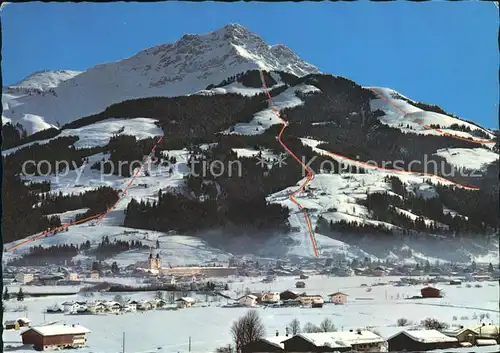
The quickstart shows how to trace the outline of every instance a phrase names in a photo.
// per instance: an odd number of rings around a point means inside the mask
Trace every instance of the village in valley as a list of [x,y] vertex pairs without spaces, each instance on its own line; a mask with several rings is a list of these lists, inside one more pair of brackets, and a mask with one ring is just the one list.
[[[95,261],[68,266],[4,266],[3,310],[4,314],[4,351],[26,352],[77,347],[82,353],[99,352],[242,352],[385,352],[446,350],[459,352],[472,347],[483,352],[496,352],[499,347],[499,327],[498,292],[500,273],[498,265],[472,263],[465,265],[424,261],[412,264],[373,261],[366,257],[363,261],[326,259],[320,260],[277,261],[273,259],[232,258],[225,263],[215,261],[201,265],[176,267],[162,265],[160,255],[151,252],[147,258],[133,265],[123,266]],[[246,340],[237,339],[235,328],[249,322],[257,323],[259,334]],[[153,337],[147,330],[150,325],[162,325],[167,330],[163,337]],[[139,342],[136,334],[148,341]]]

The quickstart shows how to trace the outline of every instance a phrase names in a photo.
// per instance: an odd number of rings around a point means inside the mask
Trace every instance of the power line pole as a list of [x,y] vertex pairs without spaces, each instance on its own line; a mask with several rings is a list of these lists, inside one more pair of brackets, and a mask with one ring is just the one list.
[[191,352],[191,336],[189,336],[189,347],[188,351]]
[[125,353],[125,332],[123,332],[122,345],[122,353]]

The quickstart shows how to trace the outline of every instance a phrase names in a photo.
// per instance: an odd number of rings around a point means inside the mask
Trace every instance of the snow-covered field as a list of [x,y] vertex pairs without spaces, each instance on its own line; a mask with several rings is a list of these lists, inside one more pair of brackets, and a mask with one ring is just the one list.
[[62,137],[69,136],[76,136],[80,139],[74,143],[75,148],[87,148],[103,146],[109,143],[112,136],[125,135],[135,136],[137,140],[141,140],[149,138],[163,135],[162,129],[155,125],[156,120],[148,118],[120,119],[111,118],[79,128],[73,129],[63,129],[60,134],[53,138],[32,142],[16,147],[2,151],[2,155],[7,155],[30,145],[37,144],[45,144],[52,140]]
[[[485,322],[499,323],[500,318],[498,308],[498,282],[481,282],[482,288],[458,286],[444,284],[440,287],[445,294],[444,298],[410,300],[402,298],[419,295],[420,286],[397,287],[390,284],[371,287],[370,293],[361,284],[370,285],[400,279],[395,277],[341,277],[314,276],[306,280],[306,293],[326,296],[332,292],[341,291],[348,294],[348,303],[344,306],[326,305],[322,308],[256,308],[265,325],[267,334],[273,336],[277,330],[283,335],[286,325],[296,317],[303,325],[308,322],[318,324],[325,318],[330,318],[338,329],[342,330],[370,327],[387,337],[399,330],[396,324],[397,318],[405,318],[415,323],[429,317],[435,318],[453,325],[474,325],[479,323],[479,315],[484,314],[490,317]],[[229,301],[222,298],[218,301],[212,298],[209,307],[203,307],[205,297],[198,297],[196,307],[172,311],[157,310],[140,313],[113,314],[96,316],[90,315],[76,316],[60,314],[45,315],[41,312],[47,307],[67,300],[90,299],[79,295],[38,298],[26,298],[22,305],[26,305],[28,317],[35,324],[58,321],[70,324],[78,323],[90,329],[89,347],[78,351],[85,353],[113,353],[121,351],[123,331],[126,336],[125,352],[187,352],[191,337],[191,352],[209,352],[220,346],[231,344],[230,327],[233,321],[249,310],[245,308],[220,308]],[[236,298],[248,288],[253,291],[281,290],[294,289],[295,277],[278,277],[275,283],[262,283],[259,278],[230,283],[229,296]],[[9,346],[20,346],[19,332],[11,331],[3,334],[5,349]],[[156,293],[144,293],[138,294],[122,293],[123,298],[153,298]],[[8,312],[4,313],[6,320],[24,316],[26,312]],[[93,299],[113,299],[114,293],[96,293]],[[16,301],[6,303],[7,308],[15,307],[20,304]],[[29,349],[17,348],[15,352],[28,353]]]
[[[264,133],[270,126],[282,123],[282,122],[277,116],[272,107],[266,109],[255,114],[253,119],[248,123],[238,123],[231,129],[224,131],[224,133],[228,133],[246,135],[255,135]],[[282,110],[286,108],[291,108],[302,105],[304,103],[296,94],[297,91],[303,94],[313,94],[321,90],[311,85],[297,85],[299,86],[289,88],[277,96],[273,98],[274,105],[278,110]]]
[[448,149],[442,149],[438,150],[435,154],[446,159],[447,162],[455,166],[464,167],[468,169],[481,170],[487,165],[494,162],[499,160],[499,154],[483,148],[465,149],[467,148],[450,148]]

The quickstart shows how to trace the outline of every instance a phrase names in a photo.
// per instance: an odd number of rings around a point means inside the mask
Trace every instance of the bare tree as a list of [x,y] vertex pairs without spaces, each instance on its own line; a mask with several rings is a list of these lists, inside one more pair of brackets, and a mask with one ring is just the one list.
[[310,322],[309,322],[305,324],[302,331],[305,333],[314,333],[323,332],[322,329],[315,325]]
[[288,328],[289,332],[293,335],[300,333],[301,329],[299,320],[295,318],[289,323]]
[[119,295],[115,295],[114,300],[116,302],[120,304],[123,304],[124,302],[124,300],[122,296],[118,294]]
[[427,329],[430,329],[439,330],[445,329],[450,326],[444,322],[440,322],[439,320],[431,318],[427,318],[421,322],[422,326],[423,326]]
[[322,332],[336,332],[337,330],[331,319],[327,318],[326,318],[320,323],[319,328],[321,331]]
[[233,337],[234,342],[236,346],[236,351],[241,353],[242,347],[261,338],[265,336],[265,328],[256,310],[250,310],[245,315],[234,322],[231,328],[231,333]]
[[404,318],[399,318],[397,321],[397,326],[401,326],[399,327],[406,326],[408,323],[408,319]]

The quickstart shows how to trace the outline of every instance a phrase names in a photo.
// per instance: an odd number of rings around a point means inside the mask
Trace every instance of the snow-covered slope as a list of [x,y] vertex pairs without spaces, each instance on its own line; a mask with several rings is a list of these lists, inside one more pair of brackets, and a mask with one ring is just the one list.
[[[54,126],[57,120],[62,124],[83,116],[100,112],[111,104],[131,98],[154,96],[171,96],[196,94],[211,95],[234,93],[250,96],[265,92],[263,88],[247,87],[240,82],[233,82],[221,87],[206,89],[209,84],[218,84],[237,74],[252,69],[287,72],[299,76],[319,72],[315,67],[303,61],[282,45],[270,46],[239,25],[231,25],[205,35],[185,35],[176,43],[154,47],[118,62],[99,65],[82,73],[63,71],[37,73],[19,83],[17,88],[4,88],[3,97],[4,114],[2,121],[22,124],[30,133]],[[182,264],[232,255],[234,248],[249,254],[277,257],[291,256],[314,257],[308,231],[301,212],[289,199],[289,193],[297,189],[304,180],[298,180],[296,185],[288,185],[268,196],[268,201],[289,207],[292,233],[275,235],[260,243],[253,239],[224,239],[215,246],[213,241],[185,236],[167,237],[163,233],[144,230],[138,231],[135,237],[127,235],[132,230],[123,227],[124,212],[131,199],[156,202],[159,190],[177,191],[186,183],[184,178],[189,172],[189,151],[181,146],[179,150],[161,151],[164,156],[175,157],[176,161],[172,171],[149,163],[135,180],[125,196],[96,228],[85,224],[72,227],[68,231],[37,240],[29,245],[47,246],[62,243],[80,243],[88,239],[96,246],[104,235],[116,238],[142,239],[146,234],[148,244],[153,245],[157,238],[168,250],[173,263]],[[318,172],[309,189],[298,194],[297,198],[309,211],[314,229],[320,216],[329,221],[353,221],[366,225],[382,225],[393,230],[396,226],[375,219],[363,204],[368,195],[379,192],[401,197],[393,192],[387,176],[397,176],[404,184],[407,192],[428,199],[436,197],[435,184],[453,185],[450,181],[427,175],[369,168],[363,163],[317,148],[319,141],[303,138],[302,143],[312,148],[315,153],[328,156],[346,165],[355,165],[367,170],[366,174],[330,174]],[[315,234],[321,256],[336,256],[408,259],[408,248],[414,252],[409,260],[432,258],[454,261],[477,259],[498,259],[498,243],[491,245],[452,242],[455,247],[445,254],[433,253],[435,249],[412,240],[403,245],[365,246],[349,244],[322,234]],[[440,125],[442,130],[458,136],[471,137],[471,133],[446,129],[450,125],[459,124],[492,136],[491,132],[459,119],[442,114],[426,111],[412,104],[418,104],[391,89],[376,87],[379,98],[371,101],[371,110],[381,109],[386,115],[379,117],[382,122],[412,133],[437,133],[423,125]],[[103,146],[116,134],[132,135],[140,140],[164,134],[154,119],[116,117],[72,129],[63,129],[58,136],[78,136],[79,140],[74,143],[75,148]],[[34,181],[51,180],[51,193],[70,194],[84,192],[106,185],[121,190],[131,179],[102,174],[89,166],[110,156],[104,152],[89,156],[87,164],[77,170],[72,170],[63,175],[25,178]],[[451,164],[477,169],[498,160],[498,155],[485,148],[452,148],[434,151],[436,155],[443,157]],[[248,139],[258,140],[267,129],[281,122],[270,108],[262,108],[249,122],[223,127],[225,133],[243,135],[234,137],[241,141]],[[304,94],[320,96],[324,93],[313,82],[293,84],[272,98],[278,109],[299,107],[305,103]],[[232,150],[242,157],[260,155],[271,162],[285,150],[269,150],[254,144],[242,144]],[[129,263],[147,256],[145,250],[123,253],[115,258],[122,263]],[[398,213],[413,219],[421,217],[416,210],[395,208]],[[33,143],[46,144],[54,138],[29,143],[1,152],[4,156]],[[75,210],[58,214],[64,222],[75,218]],[[278,87],[286,84],[276,72],[270,72]],[[30,246],[24,246],[6,256],[17,256],[26,251]],[[431,219],[423,217],[426,224],[442,225]],[[457,214],[450,205],[446,213]],[[202,149],[211,146],[209,139]]]
[[467,148],[450,148],[448,149],[442,149],[438,150],[435,154],[446,159],[448,163],[449,163],[455,166],[464,167],[470,169],[481,170],[487,165],[494,162],[499,160],[499,156],[498,154],[483,148],[465,149]]
[[[196,92],[204,89],[210,84],[217,84],[229,77],[253,69],[283,71],[299,76],[320,72],[316,67],[302,60],[284,45],[269,46],[258,36],[239,25],[228,25],[216,31],[202,35],[185,35],[175,43],[156,46],[142,51],[132,57],[115,62],[98,65],[66,80],[61,78],[68,76],[47,74],[32,75],[23,82],[23,86],[42,87],[54,82],[53,91],[41,94],[35,93],[30,95],[23,92],[10,91],[2,97],[4,108],[2,120],[23,124],[27,114],[39,116],[49,125],[54,125],[58,122],[63,125],[76,119],[100,112],[111,104],[134,98],[157,96],[178,96]],[[42,124],[32,125],[28,127],[28,133],[33,133],[44,128]]]
[[15,84],[7,87],[12,91],[25,89],[26,91],[31,90],[37,90],[44,91],[57,87],[60,83],[73,78],[82,73],[81,71],[65,70],[46,70],[33,73],[21,81]]
[[[487,130],[462,120],[446,115],[434,112],[424,110],[413,105],[414,101],[391,89],[380,87],[364,87],[369,89],[377,95],[377,99],[373,99],[370,103],[372,111],[380,110],[386,114],[378,119],[382,122],[392,127],[400,128],[403,131],[413,133],[438,135],[449,134],[466,138],[481,139],[468,132],[460,131],[449,129],[450,126],[455,124],[463,126],[472,130],[479,130],[490,138],[494,138],[494,134]],[[439,126],[437,130],[430,125]]]

